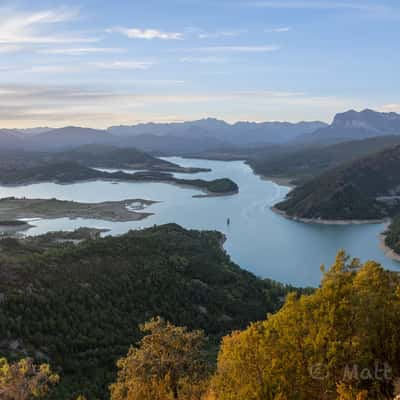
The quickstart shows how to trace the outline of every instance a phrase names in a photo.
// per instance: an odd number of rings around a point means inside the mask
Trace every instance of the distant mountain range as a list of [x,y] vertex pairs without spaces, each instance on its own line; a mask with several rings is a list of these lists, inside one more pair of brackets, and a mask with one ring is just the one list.
[[351,140],[356,140],[385,135],[395,135],[400,134],[400,115],[395,113],[381,113],[370,110],[358,112],[352,110],[341,114],[336,115],[331,125],[316,121],[295,123],[281,122],[240,122],[233,124],[229,124],[224,121],[215,119],[204,119],[196,121],[164,124],[150,123],[131,126],[114,126],[104,130],[76,127],[66,127],[58,129],[44,128],[36,128],[24,130],[6,129],[0,130],[0,148],[7,148],[38,150],[52,150],[57,151],[89,144],[99,144],[123,147],[135,147],[143,151],[166,155],[179,154],[185,154],[220,149],[254,148],[269,145],[284,145],[288,144],[307,145],[336,143]]
[[360,112],[352,110],[342,113],[336,115],[331,125],[318,129],[312,133],[303,135],[297,138],[297,141],[303,143],[336,143],[351,140],[359,140],[373,137],[391,135],[396,135],[400,134],[400,114],[394,113],[382,113],[367,109]]
[[201,120],[189,122],[164,124],[143,124],[131,126],[119,126],[111,127],[107,130],[113,134],[122,137],[131,137],[146,135],[151,135],[189,139],[196,139],[203,138],[217,142],[237,146],[250,146],[266,144],[283,143],[290,141],[304,134],[310,133],[316,130],[327,126],[324,122],[301,122],[297,123],[279,122],[264,122],[260,123],[250,122],[239,122],[232,125],[221,120],[208,118]]
[[254,146],[277,143],[286,143],[304,134],[312,132],[326,125],[321,122],[301,122],[297,124],[282,122],[276,122],[254,123],[242,122],[232,125],[216,119],[206,119],[198,121],[167,124],[141,124],[133,126],[126,126],[112,127],[106,130],[100,130],[77,127],[66,127],[58,129],[40,128],[28,130],[0,130],[0,148],[18,148],[44,150],[60,150],[90,144],[96,144],[111,145],[123,147],[134,147],[147,152],[170,154],[181,154],[196,151],[205,151],[217,148],[222,148]]

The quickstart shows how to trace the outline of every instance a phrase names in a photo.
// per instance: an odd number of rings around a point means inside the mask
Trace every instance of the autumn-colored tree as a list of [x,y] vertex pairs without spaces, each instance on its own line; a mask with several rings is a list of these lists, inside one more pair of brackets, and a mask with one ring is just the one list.
[[321,287],[312,294],[298,298],[295,294],[289,295],[284,306],[280,311],[263,322],[253,324],[243,332],[236,332],[224,338],[218,360],[218,368],[212,383],[210,395],[219,400],[307,400],[311,399],[330,400],[393,399],[393,378],[400,375],[400,279],[398,275],[385,270],[375,262],[368,262],[363,265],[357,260],[350,261],[344,252],[340,252],[333,266],[324,276]]
[[184,327],[177,327],[159,318],[155,318],[141,326],[141,330],[148,334],[139,342],[138,347],[131,347],[126,357],[119,360],[117,364],[119,369],[117,382],[110,386],[111,400],[193,400],[200,399],[205,390],[208,378],[209,369],[204,356],[205,335],[202,331],[189,331]]
[[47,364],[35,365],[32,359],[26,358],[10,365],[6,358],[0,358],[0,400],[28,400],[43,397],[48,393],[51,387],[59,382],[59,376],[51,371],[50,366]]

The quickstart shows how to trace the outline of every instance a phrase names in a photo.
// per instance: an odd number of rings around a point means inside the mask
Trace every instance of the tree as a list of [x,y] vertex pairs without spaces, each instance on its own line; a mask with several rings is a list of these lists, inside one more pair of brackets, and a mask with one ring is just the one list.
[[337,400],[386,399],[393,398],[393,378],[400,375],[400,280],[397,274],[387,271],[374,262],[368,262],[363,265],[357,260],[350,261],[344,252],[340,252],[333,266],[324,276],[321,287],[312,294],[300,297],[289,295],[283,308],[265,321],[253,324],[243,332],[236,332],[224,338],[218,359],[218,367],[212,383],[212,392],[217,400],[304,400],[308,399]]
[[206,387],[209,369],[204,352],[205,337],[202,331],[189,331],[184,327],[178,327],[171,324],[158,317],[153,319],[141,326],[141,331],[148,334],[139,342],[138,347],[131,347],[126,357],[119,360],[117,364],[119,369],[117,382],[110,386],[111,400],[195,400],[200,398]]
[[59,382],[59,376],[51,371],[50,366],[47,364],[35,365],[32,359],[27,358],[10,365],[6,358],[0,358],[0,398],[3,400],[30,400],[30,399],[43,397],[49,392],[51,387]]

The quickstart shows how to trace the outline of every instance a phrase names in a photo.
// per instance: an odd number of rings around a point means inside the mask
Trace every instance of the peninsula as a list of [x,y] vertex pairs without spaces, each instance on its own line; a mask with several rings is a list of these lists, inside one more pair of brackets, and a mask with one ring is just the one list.
[[23,219],[38,218],[54,219],[55,218],[78,218],[95,219],[116,222],[134,221],[144,219],[152,213],[141,212],[145,207],[154,203],[153,201],[138,199],[129,199],[121,201],[115,201],[96,203],[83,203],[71,201],[65,201],[54,199],[31,199],[10,197],[11,198],[0,199],[0,220],[7,218],[8,219],[5,224],[0,223],[0,229],[4,225],[9,227],[22,228],[26,227],[26,223],[17,220]]

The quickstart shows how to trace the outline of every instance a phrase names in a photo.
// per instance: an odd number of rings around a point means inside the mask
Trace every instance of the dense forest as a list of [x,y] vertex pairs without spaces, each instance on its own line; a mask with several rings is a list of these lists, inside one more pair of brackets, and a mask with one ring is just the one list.
[[393,135],[352,141],[332,145],[306,146],[297,145],[274,147],[259,149],[255,149],[254,152],[247,155],[248,163],[256,173],[267,177],[286,178],[290,179],[297,185],[305,183],[305,182],[341,165],[400,144],[400,136]]
[[385,233],[385,244],[390,248],[400,255],[400,215],[397,215],[392,221],[388,229]]
[[277,204],[276,208],[290,216],[304,218],[330,220],[373,220],[385,218],[394,215],[398,212],[400,200],[400,176],[398,172],[400,168],[400,145],[361,159],[328,172],[294,189],[283,202]]
[[108,145],[100,144],[87,144],[81,146],[77,145],[62,151],[54,152],[39,150],[36,151],[19,149],[5,150],[4,148],[0,149],[1,160],[0,161],[0,167],[5,170],[9,167],[20,169],[28,167],[37,167],[46,164],[52,164],[66,162],[76,163],[88,167],[120,169],[141,169],[157,171],[161,170],[175,172],[185,173],[206,172],[208,169],[182,167],[174,163],[156,157],[132,147],[120,148]]
[[[400,315],[400,279],[397,273],[386,271],[378,264],[372,261],[362,264],[356,259],[350,259],[344,252],[340,252],[331,268],[324,275],[320,288],[309,294],[292,293],[287,296],[284,306],[273,315],[227,335],[222,340],[216,365],[210,357],[207,331],[175,325],[158,316],[139,325],[140,337],[121,357],[114,368],[117,374],[109,377],[113,381],[108,387],[110,400],[360,400],[397,400],[400,393],[400,336],[398,326]],[[50,394],[50,398],[61,399],[58,389],[65,378],[47,364],[35,364],[29,357],[13,363],[4,358],[0,360],[0,392],[5,400],[28,400]],[[88,393],[88,381],[81,380],[81,395],[69,399],[85,400],[83,393]]]
[[[139,324],[158,315],[178,325],[186,326],[190,329],[203,329],[210,338],[209,347],[210,357],[215,353],[218,337],[235,329],[242,329],[251,321],[263,319],[268,313],[277,311],[281,306],[287,293],[293,289],[269,280],[260,280],[231,262],[228,255],[222,250],[223,236],[216,232],[187,231],[176,225],[166,225],[140,231],[134,231],[119,237],[94,238],[75,245],[58,241],[55,234],[22,240],[4,239],[0,241],[0,353],[12,361],[29,355],[39,362],[48,361],[63,378],[51,396],[55,399],[69,400],[83,391],[90,399],[107,398],[108,384],[115,379],[115,361],[128,351],[129,345],[140,338]],[[74,239],[78,235],[68,235]]]

